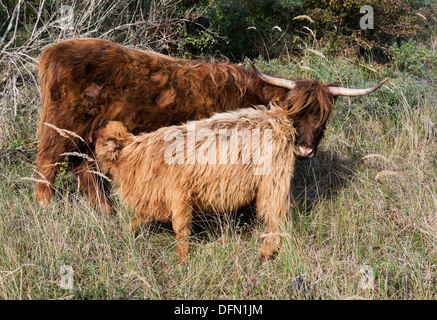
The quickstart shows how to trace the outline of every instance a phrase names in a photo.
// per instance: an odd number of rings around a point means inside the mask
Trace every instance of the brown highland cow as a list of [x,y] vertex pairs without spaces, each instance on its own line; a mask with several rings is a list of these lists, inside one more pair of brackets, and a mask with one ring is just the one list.
[[[59,167],[66,153],[81,152],[93,157],[94,146],[92,142],[95,132],[110,121],[121,121],[134,134],[153,131],[165,126],[176,125],[192,120],[207,118],[216,112],[222,112],[275,102],[290,110],[297,133],[297,155],[301,158],[310,158],[315,155],[327,121],[337,96],[355,96],[367,94],[379,88],[383,82],[371,89],[353,89],[341,88],[334,84],[325,85],[317,81],[292,80],[268,76],[256,70],[247,70],[242,66],[223,63],[179,59],[156,53],[128,48],[105,40],[91,39],[72,39],[55,44],[43,50],[39,63],[39,73],[42,101],[38,135],[39,141],[37,161],[38,178],[45,181],[36,183],[36,199],[43,206],[53,199],[53,186]],[[94,204],[100,205],[103,211],[111,212],[111,206],[97,180],[93,163],[81,157],[70,156],[68,160],[83,189]],[[84,140],[71,136],[60,136],[53,126],[74,132]]]
[[125,125],[120,122],[111,122],[97,132],[96,149],[96,158],[102,170],[111,174],[119,189],[119,193],[124,201],[135,211],[135,215],[128,228],[134,232],[146,221],[166,221],[172,223],[178,243],[176,254],[186,261],[189,251],[188,238],[191,233],[191,221],[194,211],[224,213],[240,208],[254,202],[257,214],[267,225],[267,234],[260,253],[262,259],[273,258],[280,244],[280,229],[284,221],[289,205],[289,192],[294,170],[295,154],[295,130],[288,110],[273,105],[270,109],[260,106],[215,115],[208,119],[190,122],[184,125],[165,127],[151,133],[144,133],[137,136],[129,133]]

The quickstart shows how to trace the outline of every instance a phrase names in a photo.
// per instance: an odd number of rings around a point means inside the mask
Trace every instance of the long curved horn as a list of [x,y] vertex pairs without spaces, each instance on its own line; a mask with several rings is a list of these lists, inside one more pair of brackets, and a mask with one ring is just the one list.
[[257,69],[251,60],[247,58],[253,69],[262,80],[269,84],[289,89],[293,89],[296,85],[295,81],[287,79],[270,76],[263,73]]
[[388,81],[389,78],[385,78],[384,80],[377,85],[371,88],[361,89],[354,89],[339,87],[328,87],[331,94],[335,96],[360,96],[368,94],[380,88],[384,83]]

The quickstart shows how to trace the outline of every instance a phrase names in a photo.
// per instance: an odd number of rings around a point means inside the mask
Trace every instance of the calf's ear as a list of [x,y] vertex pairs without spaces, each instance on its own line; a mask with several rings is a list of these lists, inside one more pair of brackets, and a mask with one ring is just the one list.
[[122,144],[128,139],[129,135],[129,133],[126,127],[123,123],[116,121],[110,121],[106,127],[105,128],[105,133],[107,137],[107,140],[113,140],[117,142],[117,144],[123,145]]
[[101,141],[101,146],[98,151],[98,156],[100,159],[104,159],[112,161],[117,160],[121,151],[126,143],[127,140],[130,134],[128,132],[126,126],[121,123],[122,122],[110,121],[107,126],[97,131],[97,140]]
[[116,141],[112,140],[108,140],[103,144],[107,147],[112,148],[118,148],[121,147],[116,144]]
[[102,160],[113,161],[117,160],[123,147],[121,141],[114,139],[109,138],[105,139],[103,136],[103,140],[100,148],[97,149],[97,155],[98,159]]

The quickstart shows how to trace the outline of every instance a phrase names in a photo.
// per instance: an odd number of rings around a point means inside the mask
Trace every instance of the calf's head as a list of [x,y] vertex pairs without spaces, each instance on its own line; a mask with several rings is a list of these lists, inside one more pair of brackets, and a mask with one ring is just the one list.
[[131,135],[127,130],[126,126],[120,122],[116,121],[110,121],[106,126],[101,128],[96,132],[95,147],[96,158],[100,166],[103,171],[111,173],[113,166],[115,166],[117,161],[119,158],[121,151],[126,144],[130,135]]
[[267,99],[271,101],[276,101],[284,107],[289,109],[297,133],[295,145],[298,159],[308,159],[312,158],[316,155],[318,146],[323,136],[326,127],[326,123],[332,111],[335,102],[339,96],[360,96],[368,94],[380,88],[388,79],[388,77],[374,87],[365,89],[353,89],[340,87],[338,84],[323,84],[318,81],[296,80],[275,77],[267,75],[259,71],[249,59],[254,70],[260,79],[269,85],[264,87],[264,94]]

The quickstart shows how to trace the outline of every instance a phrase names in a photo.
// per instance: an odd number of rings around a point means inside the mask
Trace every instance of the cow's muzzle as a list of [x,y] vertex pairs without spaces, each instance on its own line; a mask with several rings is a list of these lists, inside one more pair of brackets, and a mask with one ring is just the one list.
[[301,160],[310,159],[314,157],[316,153],[317,149],[308,147],[306,146],[298,145],[297,144],[296,149],[297,158]]

